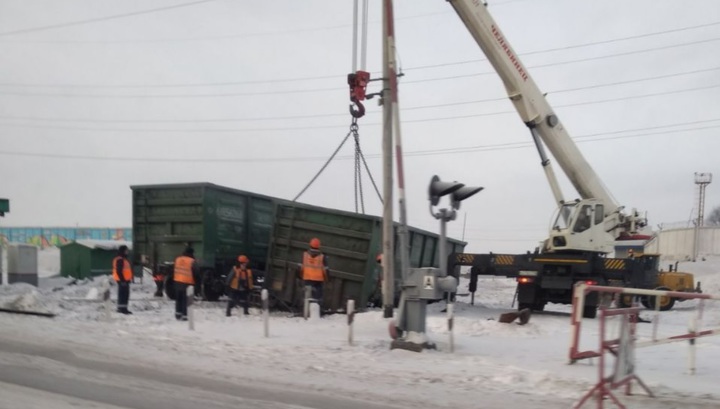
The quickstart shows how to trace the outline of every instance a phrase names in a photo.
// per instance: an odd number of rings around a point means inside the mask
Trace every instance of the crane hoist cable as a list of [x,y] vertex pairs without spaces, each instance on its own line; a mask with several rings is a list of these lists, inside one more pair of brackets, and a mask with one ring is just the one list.
[[[355,211],[365,213],[365,207],[362,180],[363,167],[366,172],[381,203],[384,201],[361,150],[358,120],[365,115],[365,108],[362,102],[380,94],[367,94],[367,85],[371,81],[370,74],[366,69],[367,41],[368,11],[368,0],[362,0],[362,23],[358,22],[359,6],[359,0],[354,0],[353,17],[352,72],[348,74],[347,81],[349,86],[350,102],[349,110],[352,117],[351,121],[350,130],[330,157],[310,181],[292,201],[296,201],[317,179],[335,157],[352,134],[355,143],[354,168],[354,183]],[[358,34],[359,30],[361,38],[359,47],[358,40]],[[360,69],[358,69],[358,53],[360,58]]]

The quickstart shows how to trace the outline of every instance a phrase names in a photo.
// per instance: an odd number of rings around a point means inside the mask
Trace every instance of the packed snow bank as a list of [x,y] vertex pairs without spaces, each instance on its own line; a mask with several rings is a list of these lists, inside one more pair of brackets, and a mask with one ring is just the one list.
[[13,300],[4,304],[3,308],[16,311],[33,312],[41,312],[45,313],[49,312],[43,304],[37,291],[31,290],[24,294],[18,296]]

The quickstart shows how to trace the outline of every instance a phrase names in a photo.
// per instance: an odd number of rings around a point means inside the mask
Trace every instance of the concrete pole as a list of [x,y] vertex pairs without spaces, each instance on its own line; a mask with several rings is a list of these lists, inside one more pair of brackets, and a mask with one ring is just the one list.
[[394,240],[393,217],[393,161],[392,157],[393,143],[392,127],[393,115],[393,105],[391,101],[390,86],[390,79],[392,74],[390,62],[391,54],[395,49],[391,47],[388,27],[391,23],[391,16],[387,13],[389,0],[384,0],[383,15],[383,89],[382,93],[383,111],[383,141],[382,145],[383,159],[383,200],[384,204],[383,211],[383,255],[382,259],[383,275],[383,281],[382,286],[384,318],[393,318],[394,290]]
[[392,106],[392,119],[395,154],[398,189],[399,221],[398,232],[400,260],[401,266],[400,270],[403,281],[408,277],[410,265],[409,254],[409,236],[407,224],[407,211],[404,173],[402,139],[401,134],[399,101],[398,92],[397,69],[394,30],[394,23],[393,4],[392,0],[385,0],[385,25],[387,28],[387,36],[386,40],[388,49],[386,69],[389,71],[390,95]]

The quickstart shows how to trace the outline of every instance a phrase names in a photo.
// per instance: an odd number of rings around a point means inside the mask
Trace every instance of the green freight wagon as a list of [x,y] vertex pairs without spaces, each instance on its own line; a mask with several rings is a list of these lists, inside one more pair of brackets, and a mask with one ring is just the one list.
[[172,271],[173,262],[189,244],[194,248],[197,262],[200,268],[200,276],[196,278],[196,289],[206,300],[216,300],[224,293],[224,279],[239,254],[246,254],[251,260],[251,267],[260,271],[264,270],[270,234],[273,224],[274,198],[206,183],[132,186],[133,206],[133,263],[137,269],[143,265],[164,273],[166,277],[166,292],[170,298],[174,298]]
[[[303,291],[297,271],[304,251],[308,249],[308,242],[315,237],[321,240],[321,251],[328,257],[329,277],[324,293],[324,307],[334,310],[344,309],[348,299],[354,299],[362,307],[367,305],[369,296],[376,290],[380,271],[375,259],[382,249],[382,218],[294,203],[276,203],[274,230],[270,244],[265,278],[267,286],[272,292],[276,300],[286,305],[297,307],[301,305]],[[438,234],[409,227],[410,267],[438,267]],[[465,243],[450,239],[448,243],[448,254],[463,252]],[[400,262],[397,247],[399,240],[395,237],[395,253],[396,277],[399,283],[400,273]],[[396,290],[400,290],[396,282]]]
[[[380,251],[382,236],[382,218],[302,204],[207,183],[133,186],[133,264],[138,268],[145,266],[165,273],[168,296],[172,298],[172,268],[174,261],[188,244],[192,245],[201,270],[196,280],[200,292],[206,300],[216,300],[223,294],[225,277],[239,254],[245,254],[250,258],[257,286],[268,288],[273,302],[292,308],[298,306],[300,292],[296,269],[311,237],[318,237],[322,242],[322,250],[328,255],[330,263],[330,279],[325,292],[327,306],[339,310],[348,298],[356,299],[359,306],[365,306],[369,295],[374,291],[378,273],[375,258]],[[410,260],[413,267],[438,266],[437,247],[438,235],[410,227]],[[450,239],[448,254],[463,251],[465,243]],[[396,274],[399,278],[399,259]]]

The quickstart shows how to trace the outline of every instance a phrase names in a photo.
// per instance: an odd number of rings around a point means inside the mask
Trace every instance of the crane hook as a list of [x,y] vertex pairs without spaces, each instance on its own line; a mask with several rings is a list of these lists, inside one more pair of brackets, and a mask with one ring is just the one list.
[[370,73],[365,71],[360,70],[349,74],[347,80],[349,87],[351,104],[349,109],[351,114],[354,118],[359,118],[365,115],[365,108],[361,101],[366,100],[366,88],[370,79]]
[[359,101],[353,98],[351,106],[350,104],[349,109],[349,110],[352,117],[357,119],[363,117],[365,114],[365,108],[363,104]]

